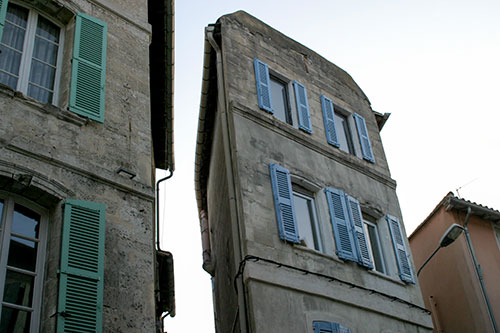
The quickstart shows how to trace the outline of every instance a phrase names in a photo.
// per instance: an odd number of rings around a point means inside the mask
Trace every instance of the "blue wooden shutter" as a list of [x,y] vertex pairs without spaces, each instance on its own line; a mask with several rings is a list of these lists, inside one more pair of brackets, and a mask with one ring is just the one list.
[[102,21],[84,14],[80,13],[76,16],[75,34],[72,64],[69,110],[81,115],[100,122],[104,122],[105,92],[106,56],[107,34],[107,24]]
[[362,215],[360,207],[358,200],[346,194],[347,205],[353,229],[354,239],[356,245],[358,257],[358,262],[359,264],[369,268],[373,268],[373,265],[369,250],[368,249],[367,240],[363,224]]
[[334,235],[336,243],[336,254],[342,259],[356,261],[357,259],[356,251],[354,245],[354,240],[351,226],[345,200],[345,196],[342,190],[330,188],[326,188],[325,191],[327,198]]
[[362,154],[363,158],[373,163],[374,163],[374,158],[371,145],[369,138],[365,120],[363,117],[355,113],[356,114],[353,114],[355,121],[360,142],[362,151]]
[[328,322],[324,321],[314,321],[313,323],[314,333],[338,333],[339,324],[337,323]]
[[104,265],[105,208],[103,204],[73,200],[66,200],[65,204],[61,256],[59,290],[57,332],[102,332],[103,281]]
[[7,11],[8,1],[9,0],[0,0],[0,41],[2,40],[3,30],[4,25]]
[[273,193],[280,238],[286,241],[296,243],[300,242],[295,214],[292,189],[289,171],[285,168],[272,162],[270,165],[270,170]]
[[327,141],[330,144],[339,147],[340,145],[337,137],[335,123],[335,119],[333,102],[330,99],[323,95],[320,95],[322,108],[325,130]]
[[409,255],[406,249],[405,239],[403,237],[399,219],[396,217],[387,214],[386,219],[388,223],[397,262],[400,276],[401,280],[410,283],[414,283],[412,271],[409,259]]
[[305,86],[298,82],[294,81],[293,80],[293,84],[295,93],[296,104],[298,115],[299,125],[299,129],[300,129],[308,133],[312,133],[312,127],[310,117],[310,113],[307,96],[307,92]]
[[258,100],[258,104],[260,108],[270,113],[273,113],[271,96],[269,70],[267,64],[264,63],[256,58],[255,57],[254,62],[255,71],[257,90]]

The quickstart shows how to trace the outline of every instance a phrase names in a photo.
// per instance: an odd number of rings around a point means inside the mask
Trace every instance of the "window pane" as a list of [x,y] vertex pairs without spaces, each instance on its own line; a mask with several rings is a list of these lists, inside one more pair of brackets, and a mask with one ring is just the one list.
[[12,88],[12,89],[16,89],[17,85],[17,81],[18,81],[17,77],[12,76],[0,71],[0,83],[4,84]]
[[34,59],[33,58],[32,63],[30,77],[30,82],[41,86],[50,90],[53,88],[54,82],[55,72],[55,68],[48,65],[40,62]]
[[29,10],[11,3],[9,3],[8,6],[6,17],[6,22],[10,22],[21,27],[26,28],[27,24],[27,21]]
[[13,24],[6,22],[4,28],[2,39],[2,43],[22,53],[25,34],[25,29],[13,25]]
[[55,67],[56,64],[58,48],[57,44],[55,44],[44,39],[37,37],[36,36],[33,53],[33,58],[40,60]]
[[274,116],[282,121],[290,124],[292,123],[289,111],[287,99],[287,92],[286,85],[281,82],[274,80],[271,76],[270,83],[271,92],[272,100],[272,107],[274,112]]
[[353,154],[354,152],[352,143],[352,139],[348,124],[347,118],[343,115],[335,113],[335,124],[338,140],[340,146],[339,148],[344,151]]
[[60,30],[59,27],[52,23],[48,20],[41,16],[38,16],[38,21],[36,34],[44,38],[57,43],[59,42],[59,34]]
[[10,266],[27,270],[34,272],[36,268],[36,264],[37,248],[38,243],[14,236],[12,236],[10,242],[8,261],[8,265]]
[[12,232],[18,234],[29,237],[38,239],[40,215],[21,205],[15,203],[14,212],[12,227]]
[[0,328],[0,332],[16,332],[29,333],[30,329],[30,324],[31,314],[25,311],[14,309],[9,308],[3,305],[1,316]]
[[378,241],[377,229],[373,225],[365,224],[365,231],[369,240],[369,244],[370,250],[371,251],[374,262],[375,270],[384,273],[384,268],[382,258],[382,254],[379,242]]
[[319,248],[315,233],[314,226],[314,217],[312,211],[312,199],[307,199],[294,193],[294,205],[297,222],[299,231],[299,235],[302,241],[304,241],[306,246],[313,249],[319,250]]
[[0,199],[0,231],[3,226],[3,221],[2,223],[3,215],[3,209],[4,203],[3,199]]
[[3,301],[9,303],[28,307],[32,307],[32,302],[34,281],[34,277],[24,274],[12,271],[7,270],[6,280],[5,281],[4,296]]
[[32,97],[37,100],[43,103],[47,103],[52,102],[52,98],[53,94],[52,92],[42,88],[29,84],[28,89],[28,96]]

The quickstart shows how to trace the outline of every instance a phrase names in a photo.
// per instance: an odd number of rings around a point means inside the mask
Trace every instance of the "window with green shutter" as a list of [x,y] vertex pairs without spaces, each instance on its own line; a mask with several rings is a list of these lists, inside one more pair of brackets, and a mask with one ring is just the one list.
[[69,110],[81,115],[100,122],[104,122],[105,92],[106,54],[107,36],[107,24],[102,21],[84,14],[79,13],[76,18],[74,45],[72,63]]
[[65,200],[63,233],[61,251],[57,332],[102,332],[102,313],[103,291],[104,261],[105,219],[105,205],[97,203],[73,200]]

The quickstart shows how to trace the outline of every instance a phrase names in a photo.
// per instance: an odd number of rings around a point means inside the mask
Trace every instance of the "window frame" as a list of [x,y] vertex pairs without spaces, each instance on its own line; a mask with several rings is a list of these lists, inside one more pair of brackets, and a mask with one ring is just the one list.
[[[377,223],[373,221],[368,221],[371,219],[365,215],[363,215],[363,221],[365,230],[365,234],[368,239],[369,250],[372,257],[374,267],[373,270],[379,273],[386,275],[388,274],[387,269],[386,262],[384,257],[384,253],[380,239],[379,230]],[[378,247],[378,255],[379,255],[382,267],[381,266],[382,271],[379,271],[377,268],[374,251],[373,250],[372,238],[368,230],[368,226],[373,227],[376,240]]]
[[27,97],[31,98],[39,102],[38,100],[28,95],[28,88],[31,71],[36,32],[39,15],[59,28],[59,39],[56,64],[55,67],[54,81],[52,101],[46,103],[52,105],[59,106],[59,100],[60,84],[63,61],[65,34],[65,25],[30,5],[16,1],[8,1],[7,8],[12,4],[24,8],[28,10],[28,15],[26,28],[26,32],[24,38],[19,70],[19,78],[15,90],[20,92]]
[[285,79],[280,75],[270,69],[269,70],[269,81],[270,85],[269,89],[271,97],[271,108],[275,102],[277,96],[273,94],[272,84],[274,82],[283,86],[284,90],[283,92],[284,96],[282,96],[284,102],[285,116],[286,120],[284,121],[280,118],[276,116],[276,112],[273,107],[273,116],[278,119],[290,125],[295,127],[296,120],[294,116],[294,112],[292,112],[292,104],[294,104],[290,102],[290,87],[291,81]]
[[[322,242],[320,229],[318,216],[317,212],[316,199],[314,193],[311,192],[294,183],[292,178],[292,197],[297,196],[308,201],[309,211],[309,216],[311,220],[311,232],[313,236],[314,240],[314,248],[304,245],[306,247],[312,250],[317,251],[323,253],[324,249]],[[294,201],[295,209],[295,216],[297,223],[299,238],[301,241],[300,223],[298,219],[297,212],[297,207]]]
[[[34,203],[16,195],[0,191],[0,197],[4,202],[3,211],[1,212],[0,241],[0,312],[0,321],[1,319],[1,314],[4,304],[3,297],[7,272],[7,264],[11,234],[14,209],[15,204],[20,205],[40,215],[40,224],[36,262],[36,267],[33,275],[34,277],[32,303],[31,307],[20,306],[8,307],[27,311],[31,312],[30,326],[30,332],[38,332],[40,326],[40,322],[42,303],[41,303],[43,291],[44,276],[46,256],[48,225],[48,213],[46,209]],[[19,269],[22,273],[25,270]],[[26,308],[33,309],[30,311]]]

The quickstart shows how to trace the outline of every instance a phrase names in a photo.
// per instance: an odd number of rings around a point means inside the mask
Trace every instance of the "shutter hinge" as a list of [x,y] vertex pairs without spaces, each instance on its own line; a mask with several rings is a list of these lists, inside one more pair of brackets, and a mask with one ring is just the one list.
[[65,318],[73,316],[69,313],[65,311],[60,311],[62,312],[56,312],[49,317],[51,318],[57,315],[62,317]]

